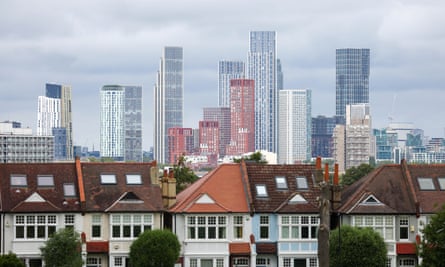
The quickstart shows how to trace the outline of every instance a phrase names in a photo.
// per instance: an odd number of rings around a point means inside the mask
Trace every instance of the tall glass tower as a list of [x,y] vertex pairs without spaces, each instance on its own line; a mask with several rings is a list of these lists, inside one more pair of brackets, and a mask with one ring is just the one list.
[[247,77],[254,80],[255,84],[255,150],[264,150],[277,153],[277,128],[278,112],[277,69],[276,46],[276,31],[254,31],[250,33],[250,42],[248,56]]
[[100,135],[101,157],[107,157],[119,161],[131,161],[142,162],[142,128],[141,124],[142,104],[142,87],[138,86],[107,85],[102,87],[100,94],[101,97],[100,128],[101,137]]
[[245,77],[245,65],[243,61],[233,61],[223,60],[219,61],[218,68],[218,103],[219,107],[230,107],[230,80],[235,79],[240,79]]
[[346,105],[352,104],[369,103],[369,85],[370,63],[370,49],[345,48],[336,50],[336,119],[338,124],[345,124]]
[[38,103],[37,134],[38,136],[55,136],[55,160],[69,160],[73,159],[73,137],[71,105],[72,98],[71,97],[71,87],[72,86],[48,83],[45,86],[45,96],[38,96]]
[[170,158],[168,154],[168,129],[175,127],[183,127],[183,47],[164,47],[163,54],[160,61],[160,67],[157,76],[157,81],[155,85],[154,92],[154,159],[161,163],[168,163]]

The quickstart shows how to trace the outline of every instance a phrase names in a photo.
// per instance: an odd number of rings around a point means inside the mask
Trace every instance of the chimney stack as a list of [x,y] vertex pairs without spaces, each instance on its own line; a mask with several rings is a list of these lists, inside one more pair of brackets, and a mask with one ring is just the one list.
[[162,194],[163,204],[165,208],[168,208],[175,204],[176,200],[176,180],[174,177],[174,171],[175,170],[172,169],[168,170],[164,170],[164,174],[162,178]]

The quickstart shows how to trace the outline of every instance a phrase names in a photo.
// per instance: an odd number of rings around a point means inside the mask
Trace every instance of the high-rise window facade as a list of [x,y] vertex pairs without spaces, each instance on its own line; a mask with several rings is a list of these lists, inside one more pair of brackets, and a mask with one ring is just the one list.
[[346,106],[352,104],[369,103],[369,86],[370,64],[370,49],[345,48],[336,50],[336,115],[337,123],[341,124],[345,124],[345,120]]
[[240,61],[230,61],[225,60],[219,61],[218,68],[218,101],[219,107],[230,107],[230,80],[234,79],[238,79],[245,78],[245,66],[244,62]]
[[254,80],[246,79],[236,79],[231,81],[231,102],[230,106],[231,114],[231,141],[226,150],[226,155],[241,155],[250,152],[254,152],[255,150],[254,146],[255,142],[254,128],[255,126],[253,113],[254,115]]
[[323,158],[332,158],[333,136],[333,131],[335,127],[335,117],[318,116],[313,118],[312,119],[312,157],[317,157],[319,156]]
[[219,157],[225,157],[225,150],[227,146],[230,142],[231,128],[230,107],[208,107],[203,109],[203,117],[204,121],[217,121],[218,123],[219,135],[218,133],[219,139]]
[[311,91],[306,89],[285,89],[279,91],[279,140],[278,163],[285,164],[292,164],[310,159],[311,157],[311,124],[312,120],[311,115]]
[[119,161],[133,161],[142,162],[142,128],[141,124],[142,118],[142,87],[138,86],[107,85],[102,87],[100,94],[101,96],[101,125],[100,130],[101,134],[100,138],[101,156],[112,158]]
[[154,159],[161,163],[167,163],[170,158],[168,154],[169,153],[168,142],[168,129],[175,127],[182,127],[183,123],[183,47],[164,47],[163,54],[160,63],[160,67],[157,76],[157,81],[154,90]]
[[278,108],[277,78],[276,35],[276,31],[254,31],[250,33],[250,42],[248,55],[247,78],[255,80],[255,150],[265,150],[271,152],[277,152],[277,138]]
[[46,84],[45,96],[39,96],[38,101],[37,135],[42,136],[49,136],[53,135],[53,128],[59,128],[55,131],[59,133],[65,129],[65,138],[55,138],[55,155],[54,159],[59,160],[69,160],[73,158],[72,114],[71,113],[71,86],[66,85],[52,84]]

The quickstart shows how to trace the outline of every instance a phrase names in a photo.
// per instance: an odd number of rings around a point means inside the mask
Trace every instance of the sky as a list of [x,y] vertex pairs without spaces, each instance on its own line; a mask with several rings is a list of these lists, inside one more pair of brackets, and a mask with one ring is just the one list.
[[312,93],[312,116],[335,116],[335,49],[340,48],[371,48],[370,103],[373,128],[386,128],[390,122],[411,122],[431,137],[445,137],[445,0],[382,0],[368,1],[346,0],[305,1],[287,0],[227,0],[223,1],[203,0],[166,0],[162,1],[144,0],[78,0],[74,1],[44,0],[35,1],[15,0],[1,0],[0,5],[0,121],[18,121],[36,133],[37,109],[37,97],[45,94],[45,83],[71,84],[74,144],[99,150],[100,124],[100,88],[106,84],[137,85],[143,87],[143,149],[148,150],[153,144],[153,90],[163,46],[183,46],[184,53],[184,127],[198,128],[198,121],[202,119],[202,107],[217,107],[218,60],[246,60],[250,31],[277,31],[277,57],[281,60],[285,89],[310,89]]

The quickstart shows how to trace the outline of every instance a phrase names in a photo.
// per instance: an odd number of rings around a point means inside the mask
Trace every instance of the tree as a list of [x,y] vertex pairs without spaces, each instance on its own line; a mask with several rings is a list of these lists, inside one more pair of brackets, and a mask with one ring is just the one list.
[[175,234],[174,234],[169,230],[149,230],[142,233],[130,246],[130,262],[132,267],[173,267],[179,256],[180,250],[180,244]]
[[0,267],[25,267],[25,265],[15,254],[10,252],[9,254],[1,255],[0,258]]
[[341,184],[344,185],[349,185],[370,173],[370,172],[375,169],[369,164],[364,163],[356,167],[352,167],[346,170],[345,175],[344,173],[341,177]]
[[234,159],[235,164],[236,163],[240,163],[242,159],[243,160],[248,161],[253,161],[257,163],[263,164],[267,164],[267,161],[263,159],[263,156],[261,152],[259,151],[258,151],[246,156],[239,159]]
[[418,247],[418,254],[422,259],[422,265],[420,266],[427,267],[433,266],[438,267],[445,266],[445,205],[439,211],[439,212],[432,216],[430,221],[425,227],[422,231],[424,237]]
[[176,192],[178,193],[185,189],[186,187],[196,181],[199,177],[189,168],[185,165],[185,160],[184,156],[181,156],[178,161],[178,164],[174,166],[173,170],[174,172],[174,176],[176,180]]
[[330,266],[332,267],[336,266],[349,267],[361,266],[374,267],[379,267],[386,266],[387,254],[386,246],[382,237],[371,228],[358,228],[345,225],[347,226],[342,226],[331,232],[331,235],[329,240],[330,250],[329,249],[330,257]]
[[43,258],[45,262],[45,266],[50,267],[81,267],[83,263],[81,253],[81,243],[79,234],[75,232],[72,228],[65,228],[60,230],[55,233],[45,242],[45,246],[40,248]]

